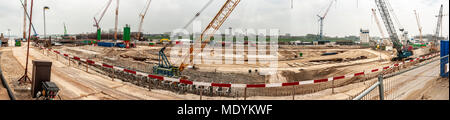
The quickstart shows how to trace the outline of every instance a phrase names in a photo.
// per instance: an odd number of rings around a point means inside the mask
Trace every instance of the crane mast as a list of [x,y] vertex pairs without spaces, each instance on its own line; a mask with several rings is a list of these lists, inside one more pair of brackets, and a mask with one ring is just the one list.
[[95,25],[94,26],[98,28],[96,29],[100,29],[100,26],[99,25],[101,21],[109,7],[112,2],[112,0],[109,0],[107,3],[106,7],[105,8],[102,12],[98,20],[97,19],[95,16],[94,19]]
[[24,20],[23,24],[24,22],[23,27],[23,39],[26,39],[26,27],[27,21],[26,23],[27,17],[27,0],[25,0],[24,5],[23,3],[24,11]]
[[438,17],[437,25],[435,33],[435,38],[433,42],[435,44],[435,46],[438,41],[438,36],[439,38],[441,34],[440,34],[442,23],[442,19],[444,15],[443,14],[443,5],[441,5],[439,13],[437,17]]
[[402,45],[399,40],[399,38],[398,36],[395,28],[388,9],[384,0],[375,0],[377,6],[379,10],[380,14],[381,17],[384,22],[386,28],[389,35],[390,40],[393,42],[394,46],[397,50],[398,52],[402,51]]
[[119,7],[119,0],[117,0],[117,4],[115,12],[115,29],[114,36],[114,40],[117,40],[118,39],[117,35],[118,29],[118,21]]
[[[204,30],[200,36],[200,40],[198,40],[193,44],[201,44],[201,46],[200,50],[197,49],[194,54],[194,46],[192,43],[190,46],[190,56],[190,64],[193,64],[193,60],[194,56],[201,52],[210,41],[212,36],[214,35],[217,30],[219,30],[222,25],[233,11],[240,2],[240,0],[227,0],[220,10],[208,25]],[[183,71],[186,67],[189,64],[184,63],[187,57],[183,57],[180,59],[182,59],[180,67],[179,66],[180,71]]]
[[319,39],[319,41],[323,39],[323,21],[327,15],[329,11],[329,10],[331,7],[334,1],[332,0],[330,4],[326,10],[327,11],[323,14],[325,15],[319,16],[321,15],[316,15],[319,17],[320,27],[320,31],[318,41]]
[[[405,58],[407,58],[413,54],[410,48],[409,48],[406,50],[403,49],[403,46],[399,39],[393,22],[390,15],[388,7],[385,0],[375,0],[375,2],[377,6],[380,13],[380,15],[383,21],[384,21],[385,27],[387,30],[390,39],[394,45],[394,47],[397,51],[397,57],[392,60],[402,60]],[[401,31],[403,31],[402,29]]]
[[67,24],[63,23],[64,27],[64,36],[68,36],[66,25]]
[[420,19],[418,14],[417,13],[415,9],[414,11],[416,18],[417,23],[420,35],[419,38],[420,36],[420,42],[423,42],[422,29],[422,27],[420,23]]
[[143,13],[141,11],[141,14],[139,15],[141,18],[138,30],[138,32],[137,36],[138,40],[141,40],[141,35],[142,27],[144,19],[144,18],[146,15],[150,5],[151,1],[152,0],[148,0],[147,4]]
[[372,9],[372,12],[375,20],[377,24],[377,26],[379,30],[382,37],[383,38],[385,38],[385,35],[383,31],[380,23],[378,19],[378,16],[376,14],[376,10],[374,9]]

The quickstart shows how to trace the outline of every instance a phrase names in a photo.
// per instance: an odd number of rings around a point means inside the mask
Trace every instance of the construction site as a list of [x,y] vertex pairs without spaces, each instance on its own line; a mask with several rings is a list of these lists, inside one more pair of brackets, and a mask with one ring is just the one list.
[[[130,1],[103,0],[97,9],[102,9],[91,19],[78,22],[88,22],[94,26],[82,26],[96,29],[75,34],[68,33],[66,22],[63,24],[64,34],[47,34],[45,26],[45,11],[51,11],[54,6],[43,7],[44,17],[44,25],[31,19],[42,14],[32,12],[41,11],[40,7],[33,9],[33,5],[41,1],[21,0],[15,7],[21,7],[24,17],[17,21],[22,21],[19,37],[11,38],[9,31],[1,35],[0,60],[0,70],[2,79],[0,89],[0,100],[352,100],[360,97],[364,100],[449,100],[448,63],[448,1],[437,6],[429,6],[434,16],[431,21],[421,21],[420,12],[413,9],[408,11],[408,16],[413,16],[414,20],[401,19],[416,23],[413,29],[406,30],[394,12],[402,10],[391,6],[389,0],[370,0],[371,8],[367,20],[373,22],[376,29],[359,29],[353,30],[357,40],[353,40],[349,37],[335,37],[327,36],[327,24],[339,24],[339,21],[328,20],[327,15],[336,14],[334,6],[342,5],[336,0],[326,0],[318,7],[326,9],[315,12],[315,23],[303,23],[318,25],[318,32],[309,40],[301,40],[308,36],[279,35],[251,36],[246,29],[241,39],[239,35],[229,36],[222,34],[217,35],[217,31],[239,28],[226,23],[240,17],[236,10],[247,0],[204,0],[187,19],[185,25],[177,27],[186,29],[202,16],[209,19],[208,23],[201,27],[200,33],[187,34],[188,39],[181,39],[182,35],[173,32],[156,34],[143,30],[159,28],[147,28],[143,25],[152,14],[148,14],[152,9],[158,2],[147,0],[136,9],[143,10],[135,16],[139,18],[139,23],[129,23],[119,26],[120,14],[132,14],[120,11],[118,6]],[[109,32],[103,29],[102,21],[114,21],[114,29]],[[425,22],[434,24],[429,33],[422,33],[422,26]],[[289,5],[288,9],[297,9],[295,0],[286,0]],[[417,35],[409,35],[408,31],[419,31]],[[216,14],[201,14],[212,10]],[[103,19],[108,13],[113,19]],[[194,62],[196,57],[202,58],[200,62]],[[136,31],[130,26],[138,26]],[[185,51],[180,50],[180,46],[184,47]],[[380,34],[380,36],[371,35],[374,33]],[[276,42],[268,41],[275,38]],[[380,94],[375,88],[380,88]],[[9,19],[1,16],[0,19]],[[431,33],[430,37],[424,36]],[[216,8],[211,6],[221,6]]]

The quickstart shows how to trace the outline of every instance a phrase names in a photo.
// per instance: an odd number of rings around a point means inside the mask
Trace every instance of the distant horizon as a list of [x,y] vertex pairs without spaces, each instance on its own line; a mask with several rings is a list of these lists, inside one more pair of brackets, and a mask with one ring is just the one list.
[[[246,0],[241,2],[223,25],[220,30],[228,28],[276,29],[280,29],[280,34],[290,33],[292,36],[296,36],[310,34],[318,34],[319,28],[317,14],[321,14],[328,5],[331,0],[295,0],[292,8],[289,0]],[[74,34],[78,34],[86,32],[95,32],[93,17],[98,15],[102,8],[106,4],[106,0],[78,0],[74,1],[70,0],[59,1],[51,0],[41,0],[35,2],[33,14],[33,21],[38,34],[43,34],[43,14],[42,7],[47,6],[51,8],[46,12],[47,24],[47,34],[62,34],[64,31],[63,22],[67,25],[68,33]],[[324,34],[327,36],[337,36],[341,37],[351,35],[359,35],[359,29],[370,29],[372,36],[381,36],[372,14],[371,8],[376,8],[375,4],[372,0],[366,1],[347,0],[338,2],[332,6],[324,23]],[[143,33],[162,33],[183,27],[208,0],[165,0],[161,1],[152,1],[143,25]],[[441,4],[444,4],[444,14],[448,14],[449,0],[392,0],[391,4],[402,26],[408,31],[410,35],[419,35],[415,16],[413,11],[416,9],[419,15],[424,34],[434,34],[437,20],[435,16],[438,12]],[[22,36],[23,22],[23,10],[18,0],[1,0],[0,9],[0,32],[6,33],[7,29],[11,29],[11,35]],[[143,8],[146,0],[138,0],[131,2],[120,2],[118,26],[120,30],[125,24],[129,24],[132,31],[138,31],[139,19],[139,14]],[[216,0],[196,19],[202,22],[202,29],[206,26],[215,15],[224,2],[220,0]],[[110,9],[106,13],[100,26],[104,29],[109,29],[114,28],[114,12],[115,2],[113,2]],[[448,36],[449,32],[449,16],[444,16],[443,21],[443,36]],[[192,31],[191,26],[186,29]],[[400,26],[396,24],[396,30]]]

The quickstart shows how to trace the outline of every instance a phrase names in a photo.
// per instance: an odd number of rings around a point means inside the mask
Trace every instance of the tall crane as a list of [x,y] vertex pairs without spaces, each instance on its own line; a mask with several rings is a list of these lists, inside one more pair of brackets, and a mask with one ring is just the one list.
[[112,0],[109,0],[106,5],[101,14],[99,17],[99,18],[98,20],[95,16],[94,19],[94,23],[95,21],[94,27],[97,27],[95,28],[100,29],[100,25],[99,25],[101,21],[105,14],[112,2]]
[[420,41],[422,44],[423,40],[422,31],[422,27],[420,23],[420,19],[418,14],[417,13],[415,9],[414,11],[416,18],[417,23],[420,35],[419,38],[420,36]]
[[[160,65],[154,67],[153,69],[155,74],[161,74],[170,76],[171,75],[180,75],[180,71],[181,73],[189,64],[193,64],[193,57],[201,52],[206,46],[206,45],[210,43],[211,38],[214,34],[222,25],[224,23],[240,2],[240,0],[227,0],[220,10],[203,31],[199,39],[192,44],[190,45],[190,49],[189,54],[185,54],[180,58],[181,62],[180,66],[178,67],[172,65],[168,66],[164,66],[164,64],[158,64]],[[200,44],[201,44],[201,48],[194,51],[194,44]],[[185,63],[185,62],[187,58],[190,58],[190,63]],[[163,51],[162,54],[164,54]]]
[[26,37],[26,27],[27,21],[26,23],[27,17],[27,0],[25,0],[23,5],[24,9],[24,17],[23,32],[23,38],[25,41]]
[[67,24],[63,23],[64,27],[64,35],[62,36],[68,36],[66,25]]
[[117,35],[118,29],[118,21],[119,7],[119,0],[117,0],[117,4],[115,14],[115,27],[114,40],[117,40],[118,39]]
[[379,10],[380,14],[381,17],[384,22],[386,28],[390,39],[394,45],[394,47],[397,51],[397,57],[392,60],[402,60],[405,58],[407,58],[413,54],[412,52],[412,48],[410,47],[403,49],[403,46],[400,41],[398,36],[393,22],[387,5],[385,0],[375,0],[375,2]]
[[[380,23],[378,19],[378,16],[376,14],[376,10],[374,9],[372,9],[372,12],[375,20],[377,24],[379,30],[383,40],[384,37],[385,39],[385,35],[383,31]],[[381,40],[380,43],[382,43]]]
[[212,0],[208,0],[210,1],[206,4],[204,6],[200,11],[196,13],[194,17],[182,28],[185,29],[195,20],[195,19],[199,17],[202,12],[214,1]]
[[137,36],[138,40],[141,40],[141,36],[142,26],[144,21],[144,17],[145,17],[149,8],[151,1],[152,0],[148,0],[147,3],[146,7],[145,7],[143,12],[142,10],[139,16],[141,17],[141,18],[138,30],[138,32]]
[[439,11],[439,14],[435,17],[438,17],[438,19],[435,33],[434,38],[431,45],[431,49],[429,49],[433,52],[436,52],[437,50],[437,45],[436,43],[438,42],[438,38],[442,35],[440,33],[442,26],[442,19],[444,15],[443,14],[443,6],[442,3]]
[[323,39],[323,22],[329,11],[335,0],[332,0],[330,4],[323,15],[322,16],[318,15],[316,16],[319,17],[320,27],[320,31],[318,41],[319,41]]
[[[194,46],[195,45],[191,44],[190,51],[190,64],[193,64],[194,56],[195,56],[201,52],[206,46],[206,45],[210,43],[211,38],[215,33],[218,29],[219,30],[222,25],[240,2],[242,0],[227,0],[220,10],[213,19],[204,30],[200,36],[200,40],[196,41],[201,43],[201,49],[197,49],[195,53],[193,55],[194,50]],[[186,68],[188,64],[186,64],[185,65],[184,60],[182,60],[182,62],[179,69],[182,71]],[[187,58],[183,58],[181,59],[186,59]]]
[[435,40],[434,42],[437,42],[438,41],[438,37],[442,36],[441,35],[440,33],[442,25],[442,19],[444,15],[443,14],[443,5],[441,5],[439,13],[436,17],[438,17],[437,25],[435,33],[435,37],[434,41]]
[[101,38],[100,39],[101,35],[101,30],[100,23],[105,14],[112,2],[112,0],[109,0],[106,5],[98,19],[95,17],[94,18],[94,23],[95,21],[94,27],[98,28],[97,29],[97,40],[100,40]]

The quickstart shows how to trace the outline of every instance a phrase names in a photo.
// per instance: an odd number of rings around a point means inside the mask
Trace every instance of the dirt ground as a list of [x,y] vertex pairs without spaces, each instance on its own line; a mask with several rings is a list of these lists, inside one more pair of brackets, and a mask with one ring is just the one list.
[[[357,71],[358,73],[361,68],[368,68],[382,64],[389,64],[388,60],[390,59],[389,53],[384,52],[380,54],[378,51],[367,49],[360,49],[357,47],[339,47],[319,49],[313,48],[302,48],[287,46],[283,46],[279,48],[278,57],[278,71],[275,75],[269,76],[258,75],[256,72],[260,67],[268,65],[258,64],[254,65],[250,64],[199,64],[195,66],[200,69],[194,70],[189,70],[183,71],[183,75],[188,76],[189,79],[197,81],[210,82],[212,81],[222,83],[244,83],[249,84],[272,83],[276,83],[316,79],[330,76],[338,74],[345,74]],[[70,53],[84,58],[88,58],[97,61],[104,61],[112,64],[116,66],[129,67],[135,70],[152,73],[152,67],[156,65],[158,52],[161,47],[138,46],[137,48],[126,49],[120,48],[112,48],[89,46],[68,47],[63,46],[53,48],[61,51]],[[339,59],[343,59],[343,61],[313,62],[312,61],[318,60]],[[337,55],[323,56],[320,55],[326,52],[337,52]],[[313,74],[306,77],[299,78],[295,76],[302,75],[303,74]],[[170,47],[165,50],[167,56],[169,57]],[[303,57],[298,56],[299,52],[303,53]],[[331,68],[336,69],[332,71],[328,70]],[[248,73],[250,69],[252,73]],[[249,51],[245,51],[244,56],[247,52]]]
[[[137,86],[118,80],[113,81],[108,77],[95,72],[85,72],[83,66],[77,66],[73,63],[69,67],[67,61],[61,59],[58,61],[54,55],[43,55],[41,50],[34,48],[30,50],[31,52],[31,59],[43,59],[53,61],[52,78],[59,86],[64,86],[61,92],[62,99],[87,99],[91,100],[102,99],[167,99],[199,99],[199,95],[189,94],[181,95],[169,91],[156,89],[149,91]],[[278,82],[287,82],[307,80],[332,77],[333,76],[359,72],[386,65],[391,65],[389,52],[380,52],[368,49],[340,49],[318,50],[316,51],[329,52],[340,52],[336,56],[320,56],[319,52],[313,56],[317,56],[313,58],[304,58],[280,61],[280,63],[286,63],[298,61],[308,61],[316,59],[331,59],[340,57],[349,58],[362,55],[366,56],[366,59],[360,59],[352,61],[322,63],[318,64],[312,64],[308,66],[290,66],[286,65],[279,68],[281,72],[278,73],[278,78],[285,77],[284,81],[275,81]],[[156,54],[159,49],[157,48],[139,46],[130,50],[88,46],[81,46],[77,47],[53,47],[55,49],[84,58],[88,58],[97,61],[116,61],[113,65],[124,66],[130,66],[135,69],[142,71],[151,73],[152,59],[142,61],[134,59],[133,56],[137,56],[141,55],[145,58]],[[271,83],[274,81],[267,80],[273,77],[262,76],[255,73],[248,74],[248,68],[252,68],[256,66],[241,65],[238,69],[235,65],[225,66],[212,66],[230,70],[235,72],[228,72],[217,69],[210,71],[204,69],[199,71],[193,71],[187,70],[196,81],[212,82],[227,83],[246,83],[250,84],[265,83]],[[368,87],[374,81],[357,82],[353,82],[349,79],[349,83],[340,83],[339,87],[334,89],[335,93],[331,93],[332,89],[323,84],[319,91],[314,90],[307,94],[296,95],[295,99],[349,99]],[[10,48],[10,58],[15,58],[8,60],[1,60],[13,65],[12,71],[17,70],[21,74],[20,68],[23,68],[25,59],[24,55],[25,51],[24,47],[19,48]],[[256,96],[249,97],[248,99],[291,99],[289,95],[289,91],[287,91],[287,96],[272,97]],[[242,99],[240,98],[218,97],[205,97],[202,99]],[[249,92],[258,92],[258,90],[249,89]],[[319,87],[309,86],[314,89]],[[308,86],[300,86],[300,88],[304,88]],[[13,77],[20,77],[19,73],[18,75]],[[10,79],[18,79],[16,78],[10,77]]]
[[[56,60],[54,55],[43,55],[42,51],[31,48],[30,53],[29,67],[32,67],[31,60],[48,60],[52,61],[52,69],[51,80],[57,84],[60,88],[60,95],[63,100],[116,100],[114,99],[123,100],[148,100],[169,99],[173,100],[182,99],[175,96],[170,96],[150,91],[146,89],[118,80],[112,81],[112,79],[95,72],[86,72],[83,66],[77,66],[73,63],[69,67],[67,61],[63,62]],[[17,47],[13,48],[9,48],[10,53],[2,54],[2,69],[8,69],[3,73],[9,76],[7,78],[14,90],[16,96],[18,100],[28,99],[32,99],[29,95],[30,90],[25,88],[20,90],[25,92],[21,93],[19,91],[19,85],[15,85],[15,81],[23,74],[23,66],[25,66],[25,55],[26,51],[25,47]],[[7,64],[3,64],[6,61],[10,62]],[[29,70],[29,74],[33,71]],[[9,55],[6,58],[5,55]]]
[[424,100],[449,100],[449,79],[447,78],[441,78],[435,81],[434,81],[431,87],[425,91],[425,93],[422,98]]

